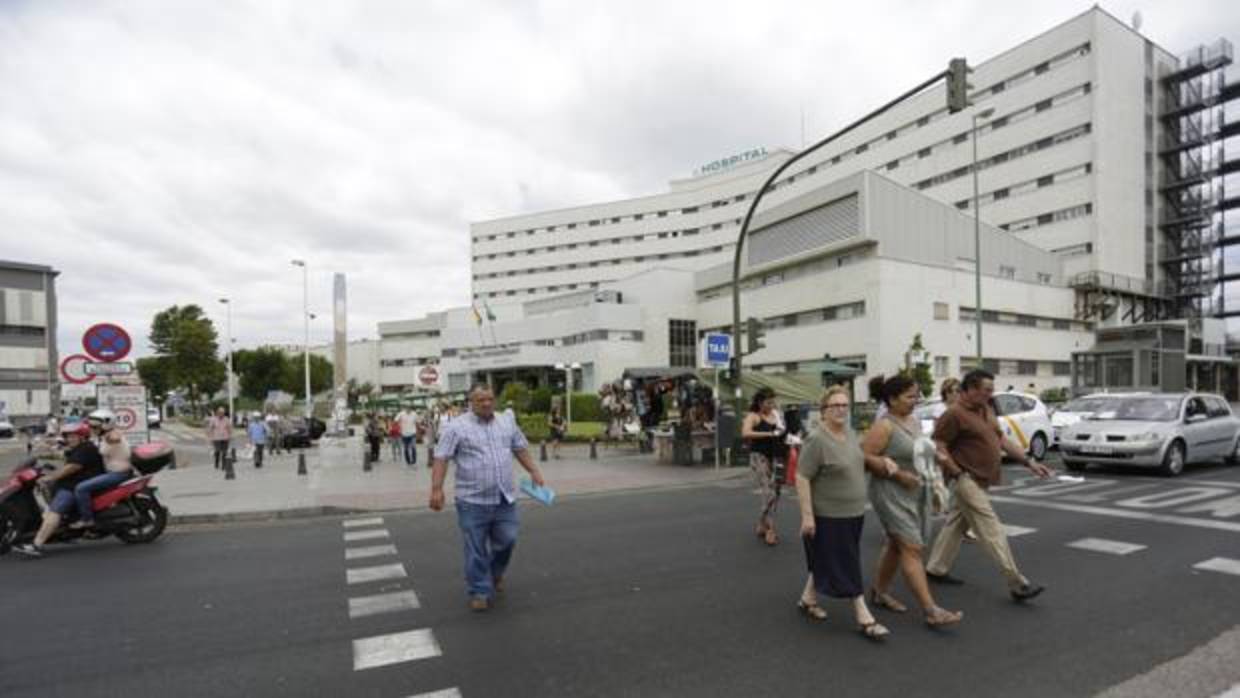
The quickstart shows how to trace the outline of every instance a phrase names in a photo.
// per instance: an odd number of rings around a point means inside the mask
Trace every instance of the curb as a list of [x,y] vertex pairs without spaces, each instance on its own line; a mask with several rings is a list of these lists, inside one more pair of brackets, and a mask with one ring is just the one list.
[[[169,518],[169,526],[187,526],[229,523],[248,523],[321,518],[367,514],[387,514],[427,512],[430,508],[424,503],[416,505],[396,508],[371,508],[328,506],[318,506],[279,510],[266,510],[211,514],[174,515]],[[748,471],[737,468],[735,472],[728,473],[714,479],[696,482],[655,485],[642,485],[625,488],[566,494],[557,497],[557,501],[563,501],[649,492],[673,491],[698,487],[712,486],[733,481],[748,475]]]

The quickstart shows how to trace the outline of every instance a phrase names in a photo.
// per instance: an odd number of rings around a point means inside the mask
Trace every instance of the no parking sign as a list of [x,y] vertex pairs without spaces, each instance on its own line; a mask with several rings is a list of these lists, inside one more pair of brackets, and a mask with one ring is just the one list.
[[128,355],[132,347],[131,337],[124,329],[117,325],[109,323],[99,323],[89,328],[85,333],[82,340],[84,351],[90,356],[98,361],[105,362],[119,361]]

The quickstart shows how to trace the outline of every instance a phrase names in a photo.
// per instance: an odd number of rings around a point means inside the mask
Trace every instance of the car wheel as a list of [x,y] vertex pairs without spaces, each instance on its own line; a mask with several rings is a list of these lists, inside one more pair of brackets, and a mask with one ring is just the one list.
[[1234,466],[1235,465],[1240,464],[1240,437],[1234,444],[1229,454],[1224,459],[1225,464]]
[[1034,460],[1042,461],[1046,456],[1048,449],[1047,437],[1043,433],[1039,432],[1032,437],[1029,448],[1029,453]]
[[1088,463],[1081,461],[1073,461],[1065,460],[1064,463],[1065,467],[1070,471],[1075,472],[1082,472],[1086,470]]
[[1164,456],[1161,472],[1165,475],[1171,477],[1180,475],[1183,471],[1185,463],[1185,448],[1183,442],[1176,440],[1170,444]]

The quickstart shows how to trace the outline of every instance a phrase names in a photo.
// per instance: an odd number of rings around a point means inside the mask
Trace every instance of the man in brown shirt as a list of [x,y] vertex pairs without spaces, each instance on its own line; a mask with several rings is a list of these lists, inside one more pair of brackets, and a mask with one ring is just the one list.
[[953,483],[954,505],[948,521],[935,540],[926,568],[929,581],[956,585],[963,582],[947,573],[958,554],[964,533],[971,528],[977,535],[979,544],[997,564],[1007,581],[1011,596],[1018,601],[1032,599],[1043,591],[1044,587],[1030,583],[1020,572],[1013,558],[1002,524],[990,503],[987,489],[1001,481],[1001,459],[1005,454],[1021,463],[1039,477],[1046,478],[1053,474],[1053,470],[1029,458],[1020,446],[1005,438],[990,404],[994,389],[994,375],[982,370],[974,370],[965,375],[959,400],[937,420],[933,436],[939,451],[939,460],[946,479]]

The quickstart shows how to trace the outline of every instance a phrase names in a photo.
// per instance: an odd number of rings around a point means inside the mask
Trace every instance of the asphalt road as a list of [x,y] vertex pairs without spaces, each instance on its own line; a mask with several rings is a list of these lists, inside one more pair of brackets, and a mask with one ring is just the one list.
[[[1193,567],[1216,558],[1240,559],[1240,468],[1214,467],[1172,481],[1134,473],[1090,472],[1085,483],[1042,487],[1024,483],[996,493],[1005,523],[1025,530],[1011,540],[1025,573],[1050,589],[1031,605],[1009,601],[998,574],[979,551],[967,545],[954,572],[969,584],[937,592],[941,605],[966,611],[965,622],[953,631],[931,631],[914,616],[881,615],[894,634],[880,645],[858,636],[843,602],[828,603],[829,621],[810,625],[793,608],[803,577],[802,555],[794,540],[795,505],[787,498],[780,513],[786,543],[767,549],[751,533],[756,499],[745,485],[566,499],[549,508],[523,506],[523,531],[506,593],[491,613],[469,613],[461,586],[459,538],[452,512],[385,514],[382,522],[346,528],[341,519],[175,531],[149,547],[106,542],[59,548],[43,561],[0,558],[0,696],[411,696],[454,688],[464,696],[680,696],[937,695],[1086,696],[1101,691],[1201,646],[1233,627],[1240,618],[1240,575]],[[404,608],[350,619],[350,599],[411,591]],[[1209,674],[1200,695],[1240,682],[1240,668],[1231,661],[1193,670]],[[346,584],[346,570],[400,563],[408,577]],[[1145,547],[1126,554],[1070,547],[1085,538]],[[868,569],[880,543],[876,521],[868,518],[862,547]],[[344,550],[391,544],[397,553],[346,561]],[[422,657],[371,668],[354,668],[358,662],[382,661],[393,652]],[[420,630],[387,643],[387,655],[367,639]],[[366,531],[375,538],[345,542],[343,534]]]

